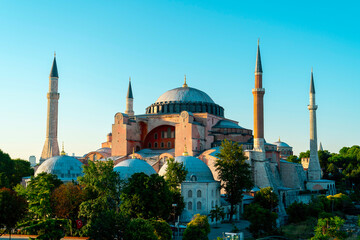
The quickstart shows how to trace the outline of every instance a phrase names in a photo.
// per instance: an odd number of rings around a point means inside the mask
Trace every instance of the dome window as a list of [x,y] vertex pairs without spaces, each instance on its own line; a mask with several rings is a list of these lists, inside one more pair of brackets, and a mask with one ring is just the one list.
[[191,175],[190,178],[190,180],[195,182],[196,180],[197,182],[197,177],[195,175]]

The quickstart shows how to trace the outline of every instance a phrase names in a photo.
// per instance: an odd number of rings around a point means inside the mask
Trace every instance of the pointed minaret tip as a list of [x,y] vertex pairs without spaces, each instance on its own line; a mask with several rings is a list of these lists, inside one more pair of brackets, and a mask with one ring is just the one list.
[[129,84],[127,94],[127,98],[129,98],[133,99],[133,96],[131,84],[131,77],[129,77]]
[[186,75],[184,75],[184,83],[182,87],[184,88],[188,87],[186,80]]
[[54,51],[54,58],[50,74],[49,78],[50,77],[54,77],[58,78],[59,77],[58,74],[57,66],[56,61],[56,54]]
[[315,93],[314,81],[313,76],[313,68],[311,68],[311,78],[310,89],[310,93],[316,94]]
[[262,70],[261,57],[260,53],[259,38],[258,40],[258,44],[257,53],[256,62],[255,73],[260,73],[264,72]]

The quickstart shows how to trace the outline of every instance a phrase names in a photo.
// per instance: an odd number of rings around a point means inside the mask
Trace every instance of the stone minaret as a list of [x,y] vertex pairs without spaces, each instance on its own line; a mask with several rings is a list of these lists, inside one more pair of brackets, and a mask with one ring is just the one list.
[[[254,151],[259,152],[263,152],[265,153],[264,140],[264,130],[263,101],[263,97],[265,93],[265,90],[262,85],[262,68],[260,52],[259,42],[258,40],[257,56],[256,60],[255,75],[255,88],[251,89],[254,97]],[[264,159],[257,159],[260,160],[265,160],[265,154],[262,154]]]
[[46,138],[40,160],[40,164],[45,160],[54,156],[59,156],[59,148],[57,139],[58,117],[58,102],[59,98],[58,87],[58,77],[59,79],[58,73],[55,53],[54,58],[49,78],[49,91],[47,95],[48,102],[47,113],[47,123]]
[[133,106],[133,97],[131,83],[131,78],[129,78],[129,83],[127,95],[126,100],[126,107],[125,114],[130,115],[128,116],[132,116],[134,115]]
[[315,90],[313,76],[313,71],[311,71],[310,95],[309,99],[310,101],[310,105],[309,103],[308,108],[310,112],[310,159],[308,168],[307,173],[308,171],[308,180],[317,180],[321,179],[321,169],[318,157],[317,144],[317,135],[316,118],[316,114],[317,106],[315,102]]

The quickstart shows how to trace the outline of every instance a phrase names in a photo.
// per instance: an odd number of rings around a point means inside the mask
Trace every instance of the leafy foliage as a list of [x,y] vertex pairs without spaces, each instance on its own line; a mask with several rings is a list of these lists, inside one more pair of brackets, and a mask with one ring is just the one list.
[[208,235],[210,232],[210,227],[207,216],[198,214],[194,215],[194,216],[192,221],[188,223],[187,227],[184,232],[183,235],[183,240],[190,240],[194,239],[201,240],[208,240]]
[[16,226],[17,222],[23,218],[26,215],[27,211],[27,204],[26,199],[18,195],[13,191],[9,189],[3,188],[1,189],[0,190],[0,229],[4,229],[3,233],[0,232],[0,237],[6,230],[10,230]]
[[155,234],[155,230],[152,224],[148,221],[144,219],[138,218],[134,218],[136,219],[132,219],[128,225],[124,234],[124,239],[129,240],[158,240],[158,238]]
[[340,229],[345,222],[345,220],[337,216],[333,217],[335,218],[324,218],[318,219],[318,223],[316,227],[315,228],[315,236],[310,240],[322,240],[333,239],[337,239],[342,240],[340,239],[345,239],[347,235],[346,232],[340,230]]
[[247,206],[246,207],[244,213],[244,218],[248,220],[250,223],[249,230],[252,234],[253,236],[257,238],[258,237],[270,235],[274,234],[277,232],[276,225],[277,214],[266,209],[256,203],[254,203]]
[[[21,193],[25,195],[29,203],[29,210],[31,214],[33,214],[35,219],[46,219],[51,217],[53,213],[51,203],[51,194],[56,188],[62,184],[62,181],[58,179],[56,175],[45,173],[41,173],[35,177],[31,177],[31,180],[25,190]],[[17,188],[20,189],[22,188]]]
[[36,234],[40,235],[35,239],[46,240],[59,240],[65,236],[65,230],[69,221],[62,219],[46,219],[44,220],[35,220],[26,222],[19,226],[19,227],[23,227],[23,231],[24,231],[31,234]]
[[288,156],[286,160],[290,162],[297,163],[301,163],[301,159],[299,158],[295,155],[291,155],[289,156]]
[[242,147],[238,143],[229,141],[225,139],[222,143],[220,147],[220,153],[216,154],[217,159],[215,164],[216,170],[219,174],[219,177],[222,183],[221,187],[225,189],[226,195],[226,200],[231,204],[230,213],[230,221],[232,221],[232,217],[235,211],[234,206],[242,202],[243,194],[243,189],[251,189],[253,185],[250,168],[249,164],[245,162],[246,158],[243,153]]
[[151,225],[154,227],[154,232],[158,239],[159,240],[171,240],[172,238],[172,232],[170,226],[166,221],[162,220],[150,220]]
[[120,208],[123,213],[128,216],[132,218],[143,218],[148,219],[152,218],[159,219],[168,219],[169,217],[172,206],[172,194],[169,187],[167,183],[163,177],[156,174],[149,176],[144,173],[135,173],[129,178],[127,183],[124,187],[121,196],[121,200],[122,202]]
[[222,207],[218,207],[220,206],[216,205],[215,208],[214,208],[210,211],[210,215],[209,215],[212,221],[216,220],[216,224],[217,226],[217,222],[224,219],[225,215],[224,208]]
[[264,187],[266,188],[262,188],[259,192],[257,192],[254,197],[254,202],[259,204],[262,207],[271,211],[278,206],[278,196],[274,193],[272,188],[270,187]]

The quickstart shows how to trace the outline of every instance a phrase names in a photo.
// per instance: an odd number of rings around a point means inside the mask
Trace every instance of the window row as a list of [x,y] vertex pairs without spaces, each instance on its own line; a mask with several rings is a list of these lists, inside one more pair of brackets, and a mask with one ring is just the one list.
[[[161,131],[161,137],[162,139],[171,138],[175,138],[175,132],[173,131],[171,131],[170,127],[169,129],[166,133],[166,131]],[[158,133],[154,133],[154,139],[158,139],[159,138]]]
[[[196,210],[201,210],[202,208],[202,204],[199,200],[196,205]],[[188,202],[188,210],[191,211],[193,210],[193,203],[192,202]]]
[[[201,190],[197,190],[197,196],[199,199],[202,195],[202,194]],[[191,198],[193,196],[192,191],[193,190],[189,190],[188,193],[188,197]]]
[[[172,148],[172,146],[171,142],[167,142],[167,148]],[[165,143],[163,142],[160,143],[160,148],[164,148],[165,147]],[[156,141],[153,146],[155,147],[153,148],[158,148],[158,144]],[[152,144],[150,141],[148,144],[148,148],[152,148]]]

